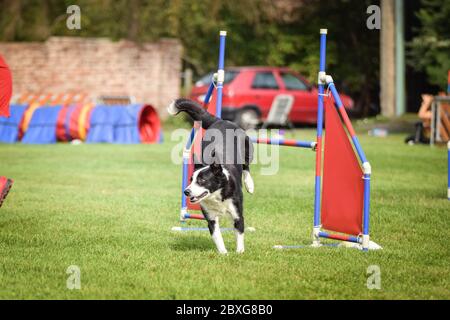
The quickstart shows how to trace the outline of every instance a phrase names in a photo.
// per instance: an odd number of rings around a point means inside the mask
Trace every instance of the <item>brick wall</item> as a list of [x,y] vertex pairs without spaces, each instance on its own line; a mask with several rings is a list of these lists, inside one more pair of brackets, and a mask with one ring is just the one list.
[[162,117],[166,116],[165,107],[172,99],[180,95],[180,78],[182,47],[178,40],[170,39],[164,39],[154,43],[148,43],[138,44],[124,40],[114,42],[107,39],[98,38],[52,37],[42,43],[0,43],[0,53],[8,63],[13,73],[14,89],[14,94],[20,94],[25,92],[40,93],[50,93],[81,92],[89,94],[93,98],[100,95],[134,95],[138,101],[152,104],[158,108]]

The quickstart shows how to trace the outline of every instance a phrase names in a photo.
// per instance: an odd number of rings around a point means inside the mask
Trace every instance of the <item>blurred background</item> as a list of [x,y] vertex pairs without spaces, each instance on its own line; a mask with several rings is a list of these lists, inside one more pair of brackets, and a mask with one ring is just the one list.
[[[341,91],[349,96],[345,103],[353,117],[367,117],[379,115],[392,119],[407,112],[417,112],[422,104],[421,95],[425,93],[436,95],[447,90],[450,65],[450,0],[338,0],[334,1],[306,0],[232,0],[224,1],[202,0],[99,0],[95,1],[31,0],[0,0],[0,51],[13,72],[15,100],[28,93],[81,93],[96,99],[100,97],[152,104],[162,118],[166,118],[164,107],[173,98],[183,96],[201,99],[202,94],[195,88],[205,86],[204,76],[217,68],[218,30],[227,30],[226,66],[250,66],[287,67],[287,70],[275,69],[274,76],[279,82],[292,80],[293,89],[312,90],[316,85],[319,54],[318,29],[328,27],[327,71],[331,73]],[[67,7],[77,5],[80,9],[80,28],[69,29]],[[369,28],[368,20],[375,11],[368,10],[371,5],[380,9],[381,28]],[[257,103],[232,99],[223,103],[234,109]],[[301,115],[292,121],[310,123],[315,121]],[[262,121],[268,110],[257,110],[256,115]],[[283,79],[284,71],[293,79]],[[240,95],[236,88],[230,95]],[[276,89],[283,89],[283,84],[276,85]]]

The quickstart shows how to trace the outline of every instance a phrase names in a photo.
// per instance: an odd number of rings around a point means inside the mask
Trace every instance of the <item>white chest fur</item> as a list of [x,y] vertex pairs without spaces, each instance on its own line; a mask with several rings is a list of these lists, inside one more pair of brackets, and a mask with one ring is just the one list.
[[207,211],[211,219],[214,219],[219,216],[230,215],[234,220],[239,218],[236,208],[231,199],[227,199],[223,201],[222,200],[220,189],[212,194],[206,199],[201,202],[201,206]]

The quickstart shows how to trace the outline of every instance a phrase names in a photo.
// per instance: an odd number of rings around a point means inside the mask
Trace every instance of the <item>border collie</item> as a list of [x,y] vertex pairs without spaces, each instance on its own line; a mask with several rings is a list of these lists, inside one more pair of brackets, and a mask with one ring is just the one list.
[[244,225],[243,208],[242,177],[247,191],[250,193],[254,193],[254,184],[248,167],[253,158],[253,147],[249,138],[242,129],[233,123],[213,116],[197,103],[186,99],[177,99],[169,105],[168,110],[169,114],[176,115],[181,112],[185,112],[195,121],[199,121],[205,131],[201,142],[202,160],[195,159],[195,168],[189,186],[184,190],[184,194],[190,199],[191,203],[199,203],[203,214],[207,222],[210,233],[219,253],[227,254],[219,225],[219,217],[230,216],[233,222],[236,238],[236,253],[244,253]]

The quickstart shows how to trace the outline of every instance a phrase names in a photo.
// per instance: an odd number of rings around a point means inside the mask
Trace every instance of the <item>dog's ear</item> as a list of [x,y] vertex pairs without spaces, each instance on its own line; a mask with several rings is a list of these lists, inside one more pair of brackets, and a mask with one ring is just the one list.
[[210,165],[211,171],[212,171],[214,175],[218,175],[222,173],[222,168],[221,164],[218,164],[214,163]]

